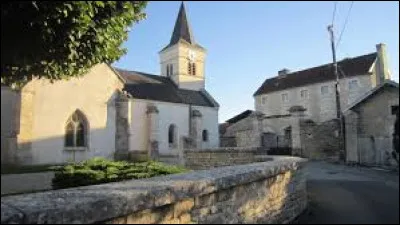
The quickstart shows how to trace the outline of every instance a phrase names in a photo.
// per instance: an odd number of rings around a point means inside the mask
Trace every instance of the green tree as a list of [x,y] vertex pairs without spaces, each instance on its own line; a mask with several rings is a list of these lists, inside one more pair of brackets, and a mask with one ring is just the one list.
[[111,63],[119,59],[127,50],[120,45],[127,39],[129,28],[134,24],[145,18],[144,9],[148,3],[143,1],[54,1],[15,1],[1,4],[1,84],[14,88],[18,88],[34,78],[47,78],[53,81],[82,75],[91,67],[99,63]]

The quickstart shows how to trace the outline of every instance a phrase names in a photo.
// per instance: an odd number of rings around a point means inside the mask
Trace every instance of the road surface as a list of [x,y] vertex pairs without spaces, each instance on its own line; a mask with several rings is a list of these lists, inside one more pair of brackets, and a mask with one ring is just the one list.
[[313,224],[364,223],[377,224],[386,223],[399,224],[399,178],[398,173],[394,172],[381,171],[368,168],[347,166],[322,162],[309,162],[306,169],[308,176],[307,186],[309,195],[309,209],[295,222]]

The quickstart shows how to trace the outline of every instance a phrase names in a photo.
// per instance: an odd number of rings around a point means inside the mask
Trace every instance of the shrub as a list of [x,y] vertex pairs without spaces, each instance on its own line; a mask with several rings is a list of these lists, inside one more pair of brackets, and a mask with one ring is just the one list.
[[189,171],[181,167],[168,165],[158,162],[152,161],[137,163],[131,163],[123,161],[113,161],[102,158],[94,158],[89,160],[55,168],[55,176],[52,181],[52,185],[54,189],[58,189],[106,183],[132,179],[136,179],[147,178],[162,175],[173,174],[186,172]]

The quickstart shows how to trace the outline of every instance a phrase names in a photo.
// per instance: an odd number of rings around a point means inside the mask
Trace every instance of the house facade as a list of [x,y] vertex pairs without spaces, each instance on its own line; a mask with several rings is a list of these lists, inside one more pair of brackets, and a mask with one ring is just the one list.
[[[327,64],[295,72],[291,72],[286,69],[279,71],[278,76],[272,78],[266,79],[254,94],[254,98],[255,110],[264,114],[267,118],[271,118],[269,123],[276,130],[282,134],[285,124],[282,119],[277,120],[272,118],[281,117],[289,114],[288,110],[294,106],[301,106],[306,109],[305,116],[317,123],[319,123],[337,118],[335,85],[336,77],[333,72],[333,64]],[[342,110],[347,107],[364,94],[386,80],[390,79],[390,74],[386,52],[386,48],[385,44],[378,44],[376,47],[376,52],[351,58],[347,58],[338,62],[339,80],[340,105]]]
[[161,74],[157,75],[117,68],[104,64],[96,65],[86,74],[81,77],[52,82],[44,79],[33,79],[18,92],[5,87],[1,87],[1,142],[2,164],[55,164],[88,159],[97,156],[109,158],[125,158],[134,155],[143,155],[151,157],[179,156],[185,148],[210,148],[219,146],[218,121],[219,105],[205,89],[205,76],[204,71],[206,50],[195,41],[187,19],[184,4],[182,3],[169,44],[159,52],[161,69]]
[[347,162],[361,164],[387,166],[394,166],[398,165],[392,153],[394,150],[394,136],[399,134],[395,132],[395,122],[399,112],[399,84],[391,81],[387,81],[376,87],[365,94],[346,109],[344,109],[346,134],[346,156]]
[[[290,72],[286,69],[279,72],[278,76],[266,79],[254,94],[255,111],[247,110],[227,121],[223,124],[224,132],[221,136],[222,143],[228,145],[260,147],[265,150],[282,149],[291,148],[292,154],[315,159],[336,159],[344,156],[342,141],[339,135],[341,125],[337,118],[336,95],[335,91],[336,79],[332,63],[294,72]],[[386,82],[391,78],[386,53],[386,48],[384,44],[377,44],[376,52],[342,60],[338,62],[338,68],[340,75],[339,83],[340,103],[342,112],[357,101],[368,92]]]

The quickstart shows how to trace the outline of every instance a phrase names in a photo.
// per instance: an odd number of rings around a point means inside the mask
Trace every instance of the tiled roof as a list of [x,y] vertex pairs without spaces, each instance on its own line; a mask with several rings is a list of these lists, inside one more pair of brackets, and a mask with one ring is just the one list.
[[227,123],[232,124],[237,122],[243,119],[248,117],[252,112],[253,114],[253,110],[247,110],[237,115],[226,121]]
[[399,89],[399,84],[393,81],[389,80],[385,80],[383,83],[370,90],[360,97],[344,110],[344,112],[346,112],[356,107],[364,102],[373,96],[384,88],[392,88]]
[[182,1],[180,8],[177,19],[176,20],[172,36],[171,35],[170,45],[176,44],[181,38],[185,40],[191,44],[194,44],[194,38],[190,27],[186,16],[186,11],[184,5]]
[[[332,63],[310,68],[305,70],[289,73],[287,75],[279,77],[279,76],[267,79],[258,89],[253,96],[264,94],[287,89],[304,86],[316,83],[324,82],[337,79],[336,78],[333,71],[333,65]],[[339,62],[338,61],[339,74],[342,70],[347,77],[362,75],[368,75],[371,67],[375,61],[377,55],[376,53],[372,53],[352,58],[345,59]]]
[[214,104],[213,100],[208,98],[205,90],[199,91],[180,89],[178,87],[170,78],[166,77],[149,74],[135,71],[130,71],[114,68],[114,69],[126,82],[124,88],[132,97],[140,99],[144,99],[167,102],[175,103],[190,104],[199,106],[216,107],[219,105]]
[[179,42],[183,41],[183,42],[188,44],[199,48],[204,49],[204,48],[195,42],[193,34],[187,18],[184,4],[182,1],[180,8],[177,19],[176,20],[173,32],[169,44],[160,51],[162,51],[173,45],[177,44]]

